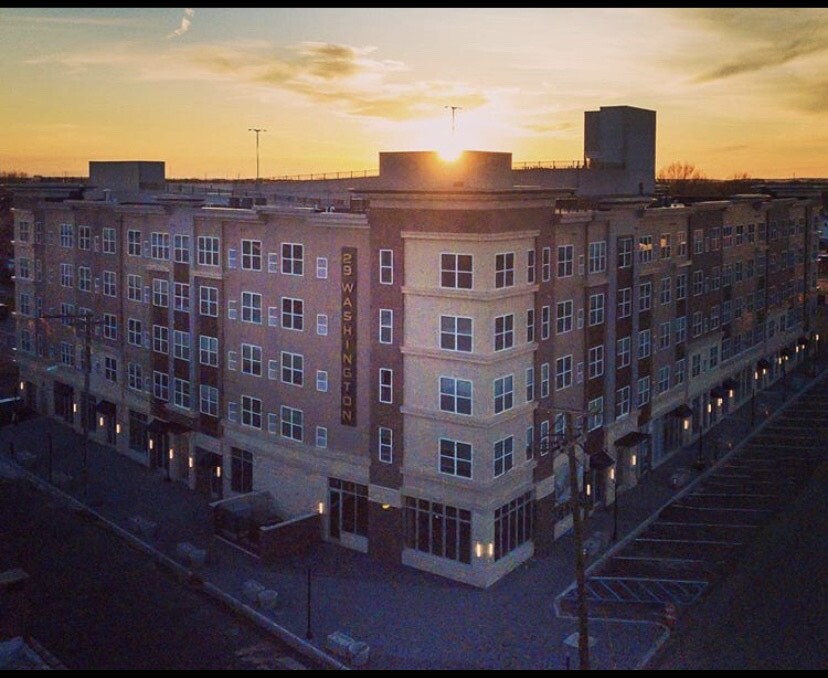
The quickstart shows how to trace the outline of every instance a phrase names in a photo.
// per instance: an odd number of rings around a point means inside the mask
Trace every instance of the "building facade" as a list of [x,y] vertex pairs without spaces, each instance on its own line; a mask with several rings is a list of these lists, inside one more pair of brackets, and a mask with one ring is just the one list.
[[[322,538],[398,563],[485,588],[553,542],[571,526],[570,463],[565,442],[574,444],[580,499],[591,507],[608,504],[624,489],[784,371],[812,349],[818,237],[813,202],[749,195],[679,207],[653,207],[645,197],[609,200],[578,211],[566,209],[568,193],[541,187],[515,187],[509,153],[467,152],[451,165],[440,162],[433,153],[381,153],[379,184],[362,194],[365,212],[348,213],[265,206],[234,210],[167,198],[145,203],[69,199],[37,203],[14,211],[18,350],[22,393],[31,407],[81,428],[85,421],[95,439],[214,500],[265,490],[285,519],[322,511]],[[91,317],[89,340],[77,315]],[[87,375],[91,397],[83,403]]]

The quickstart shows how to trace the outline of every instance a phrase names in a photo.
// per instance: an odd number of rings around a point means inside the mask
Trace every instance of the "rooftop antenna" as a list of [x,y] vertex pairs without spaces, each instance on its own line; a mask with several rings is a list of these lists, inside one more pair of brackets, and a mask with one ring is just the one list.
[[455,132],[455,115],[457,110],[463,110],[460,106],[447,105],[443,107],[446,109],[451,109],[452,121],[452,134],[456,133]]
[[263,132],[267,132],[267,130],[262,128],[250,128],[247,130],[256,133],[256,182],[258,186],[259,180],[259,135]]

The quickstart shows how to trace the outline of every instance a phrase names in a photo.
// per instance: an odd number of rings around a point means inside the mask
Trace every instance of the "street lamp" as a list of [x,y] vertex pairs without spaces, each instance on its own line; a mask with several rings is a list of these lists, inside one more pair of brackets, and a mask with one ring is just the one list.
[[615,468],[610,468],[610,478],[614,484],[613,520],[613,534],[612,536],[613,542],[617,541],[618,535],[618,513],[619,491],[618,484],[616,480],[616,473]]
[[250,132],[254,132],[256,136],[256,185],[258,189],[260,179],[259,164],[259,137],[260,133],[267,132],[267,130],[262,128],[249,128],[248,131]]

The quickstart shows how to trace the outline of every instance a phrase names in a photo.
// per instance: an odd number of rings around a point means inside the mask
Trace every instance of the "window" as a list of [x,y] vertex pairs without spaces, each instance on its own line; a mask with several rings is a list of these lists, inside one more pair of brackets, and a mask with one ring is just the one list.
[[646,376],[639,379],[637,390],[638,395],[637,406],[640,408],[646,405],[650,400],[650,376]]
[[551,311],[550,306],[546,305],[541,308],[541,339],[545,340],[549,338],[551,329]]
[[671,256],[671,235],[668,233],[662,233],[660,237],[659,243],[660,249],[660,259],[669,259]]
[[587,427],[588,431],[593,431],[603,426],[603,396],[593,399],[588,402],[588,408]]
[[174,405],[184,409],[190,409],[191,405],[190,381],[178,378],[174,378]]
[[303,386],[303,377],[304,363],[303,356],[300,354],[283,351],[281,353],[281,382],[298,386]]
[[241,413],[242,415],[241,422],[243,426],[261,429],[262,425],[262,403],[260,399],[245,395],[241,395]]
[[169,400],[169,375],[165,373],[154,371],[153,374],[153,394],[156,399],[167,401]]
[[379,253],[380,257],[379,270],[380,284],[389,285],[393,284],[394,279],[393,250],[387,249],[381,249]]
[[169,233],[157,232],[152,232],[150,241],[151,247],[151,258],[158,260],[170,260],[170,238]]
[[74,246],[74,225],[64,223],[60,225],[60,246],[66,248],[70,248]]
[[197,244],[198,246],[198,264],[206,266],[219,266],[220,261],[219,257],[220,247],[220,242],[218,237],[208,236],[199,236]]
[[589,325],[592,326],[601,324],[604,322],[605,300],[605,293],[600,293],[589,296]]
[[202,316],[217,317],[219,313],[218,306],[218,288],[209,286],[199,286],[199,311]]
[[378,458],[381,463],[392,463],[393,459],[393,430],[387,427],[378,427]]
[[574,245],[563,245],[557,247],[557,278],[568,277],[573,275]]
[[75,346],[69,342],[61,342],[60,347],[60,359],[62,364],[70,366],[75,366]]
[[471,563],[471,511],[426,500],[404,497],[403,518],[405,541],[405,546],[434,556],[467,564]]
[[262,271],[262,258],[261,241],[255,240],[242,239],[241,243],[242,247],[242,255],[241,266],[243,270],[258,271]]
[[638,359],[645,359],[649,357],[651,353],[651,331],[649,328],[644,330],[639,331],[638,340]]
[[573,300],[567,300],[562,302],[557,302],[556,326],[556,330],[558,334],[566,333],[572,330],[573,310]]
[[169,328],[164,326],[157,325],[153,325],[153,351],[160,353],[164,355],[169,355]]
[[118,336],[118,324],[116,315],[105,313],[103,316],[103,334],[105,339],[117,340]]
[[328,257],[316,257],[316,275],[317,279],[328,279]]
[[531,285],[536,282],[536,255],[534,250],[527,250],[527,283]]
[[653,259],[653,239],[652,235],[643,235],[639,237],[639,242],[638,257],[639,263],[650,263]]
[[199,335],[199,360],[200,364],[214,367],[218,367],[218,338],[205,335]]
[[513,375],[508,375],[494,380],[494,410],[495,414],[510,410],[513,406]]
[[551,247],[544,247],[542,251],[542,279],[545,283],[551,279]]
[[619,319],[631,316],[631,307],[632,289],[629,287],[617,289],[617,318]]
[[604,372],[604,345],[599,345],[590,348],[588,354],[588,378],[592,379],[602,376]]
[[629,366],[631,361],[631,338],[627,336],[617,340],[617,348],[616,367],[619,369]]
[[316,372],[316,390],[320,392],[328,392],[328,371],[318,370]]
[[677,344],[686,341],[687,325],[687,316],[681,316],[674,319],[675,326],[675,341]]
[[116,276],[114,271],[103,271],[102,275],[103,279],[103,295],[113,297],[117,296],[116,287]]
[[494,339],[494,350],[499,351],[512,348],[514,344],[514,318],[513,314],[495,317]]
[[628,268],[632,266],[633,246],[633,237],[623,237],[618,239],[618,268]]
[[327,448],[328,440],[328,431],[326,427],[320,426],[316,426],[315,431],[315,446],[318,448]]
[[630,409],[630,386],[625,386],[616,390],[615,413],[616,420],[619,420],[629,415]]
[[218,417],[219,405],[219,393],[216,387],[203,384],[200,387],[200,412],[206,415],[214,417]]
[[262,320],[262,295],[257,293],[242,291],[242,321],[252,323],[261,324]]
[[243,343],[241,345],[241,372],[244,374],[260,377],[262,376],[262,349],[260,346]]
[[127,252],[128,256],[140,257],[142,255],[141,236],[141,232],[137,230],[128,230],[127,235]]
[[322,336],[328,336],[328,314],[317,314],[316,319],[316,331],[317,335]]
[[572,355],[568,355],[557,359],[556,362],[556,375],[555,373],[556,390],[560,390],[572,386]]
[[684,383],[685,377],[685,359],[681,359],[676,361],[675,366],[675,385],[680,385]]
[[548,397],[550,392],[550,367],[549,363],[541,363],[541,371],[540,394],[542,398]]
[[703,294],[704,290],[704,271],[700,269],[693,272],[693,295],[696,296]]
[[526,401],[529,402],[533,401],[535,396],[535,374],[534,367],[530,367],[525,370],[526,380]]
[[[60,278],[62,287],[74,287],[74,268],[71,264],[65,263],[60,263]],[[21,277],[29,277],[25,276],[21,275]]]
[[495,561],[532,539],[533,529],[533,516],[532,493],[528,492],[496,509],[494,515],[495,523],[494,556]]
[[676,275],[676,300],[681,300],[686,299],[687,293],[687,277],[686,273]]
[[440,348],[445,350],[465,352],[472,352],[472,319],[467,317],[447,316],[440,316]]
[[588,248],[588,272],[592,274],[602,272],[606,270],[607,249],[606,249],[606,241],[590,242]]
[[494,443],[494,476],[498,477],[509,471],[513,466],[513,454],[514,440],[512,435],[497,441]]
[[231,490],[235,492],[244,493],[252,492],[253,488],[252,476],[253,472],[253,458],[250,452],[233,447],[231,457]]
[[18,309],[20,314],[26,316],[30,316],[31,312],[30,295],[27,293],[20,293],[19,298],[19,302]]
[[301,442],[303,438],[303,413],[301,410],[286,406],[281,406],[281,435],[286,438]]
[[104,376],[106,380],[117,384],[117,361],[116,357],[106,356],[104,358]]
[[190,264],[190,235],[176,234],[173,237],[173,258],[175,262]]
[[18,232],[17,239],[21,242],[26,243],[30,241],[31,223],[27,221],[18,221]]
[[174,282],[174,306],[175,310],[189,313],[190,309],[190,285],[186,283]]
[[459,379],[451,377],[440,377],[440,410],[459,414],[472,415],[472,382],[467,380]]
[[659,329],[659,349],[662,350],[669,348],[670,344],[671,324],[669,320],[660,324]]
[[143,329],[141,320],[133,318],[128,318],[128,332],[127,337],[128,343],[134,346],[142,346],[143,342]]
[[693,248],[694,254],[702,254],[704,251],[704,237],[702,229],[695,229],[693,235]]
[[379,309],[379,342],[385,344],[393,344],[393,309]]
[[[116,254],[116,232],[114,228],[110,227],[104,227],[102,230],[102,250],[104,254]],[[86,249],[88,249],[88,240],[87,245]]]
[[393,387],[393,370],[386,368],[379,368],[379,375],[378,385],[379,389],[379,402],[384,403],[392,403]]
[[534,309],[527,309],[526,316],[526,341],[530,343],[534,341],[535,337],[535,313]]
[[661,277],[660,296],[660,303],[663,305],[671,303],[671,276]]
[[143,388],[143,369],[141,365],[136,363],[128,363],[128,380],[127,384],[129,389],[137,391],[141,391]]
[[303,331],[303,300],[295,298],[282,297],[281,302],[281,324],[283,328],[299,331]]
[[677,256],[683,257],[687,255],[687,234],[683,232],[676,233],[677,245]]
[[442,288],[472,289],[473,285],[473,259],[472,255],[442,253],[441,258],[440,280]]
[[[30,262],[28,258],[20,257],[16,259],[17,273],[17,277],[24,279],[31,279]],[[63,275],[62,277],[62,283],[63,281]]]
[[692,324],[692,335],[694,338],[699,336],[702,334],[703,322],[703,316],[701,312],[698,311],[693,313]]
[[[77,287],[78,291],[91,292],[91,268],[83,266],[78,266],[77,270],[78,278],[78,283]],[[113,289],[113,294],[109,296],[115,296]]]
[[472,478],[472,448],[471,444],[443,438],[439,438],[439,471],[444,474],[468,478]]
[[128,291],[128,297],[129,301],[142,302],[142,289],[143,285],[141,276],[132,274],[127,275]]
[[153,305],[160,307],[169,307],[169,282],[166,280],[155,278],[153,281]]
[[717,367],[719,360],[719,345],[714,345],[709,348],[709,358],[708,365],[711,370]]
[[282,243],[281,247],[282,259],[282,273],[288,275],[303,276],[304,245],[297,243]]
[[639,312],[650,310],[652,306],[652,282],[644,282],[639,285]]
[[660,368],[658,374],[658,383],[657,385],[658,393],[664,393],[669,390],[670,386],[670,366],[668,365]]
[[510,287],[514,285],[514,252],[496,254],[495,269],[495,288],[501,288]]

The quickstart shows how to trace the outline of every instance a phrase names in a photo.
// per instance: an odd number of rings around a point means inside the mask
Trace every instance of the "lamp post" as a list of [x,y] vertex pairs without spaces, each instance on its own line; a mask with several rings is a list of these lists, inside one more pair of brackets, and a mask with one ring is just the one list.
[[260,133],[267,132],[267,130],[262,128],[249,128],[248,131],[250,132],[254,132],[256,136],[256,185],[258,189],[260,179],[259,164],[259,137]]
[[619,489],[616,477],[616,471],[614,467],[610,471],[610,477],[614,484],[613,520],[613,533],[612,538],[613,542],[616,542],[618,537],[618,513]]

